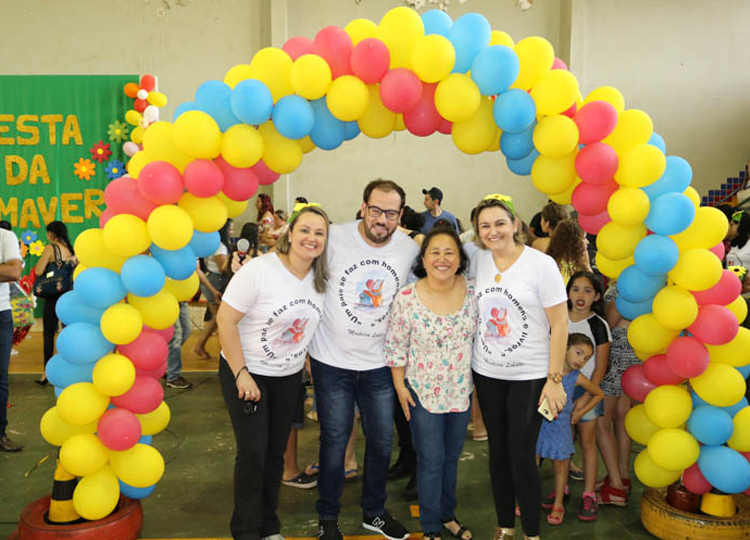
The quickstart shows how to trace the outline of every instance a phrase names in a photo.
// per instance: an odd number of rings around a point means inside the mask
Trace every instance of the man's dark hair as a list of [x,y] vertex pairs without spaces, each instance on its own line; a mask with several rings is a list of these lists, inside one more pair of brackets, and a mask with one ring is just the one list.
[[363,202],[367,204],[371,195],[372,191],[376,189],[387,192],[394,191],[398,193],[401,200],[400,209],[404,207],[405,203],[405,192],[398,184],[391,180],[379,178],[378,179],[371,181],[365,188],[363,195]]

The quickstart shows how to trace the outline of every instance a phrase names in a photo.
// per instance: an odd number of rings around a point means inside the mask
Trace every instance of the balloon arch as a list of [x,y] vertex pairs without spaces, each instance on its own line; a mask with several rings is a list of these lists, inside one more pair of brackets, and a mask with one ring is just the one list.
[[170,415],[159,380],[166,370],[167,342],[179,312],[178,302],[190,299],[199,288],[194,259],[215,253],[219,229],[228,218],[241,214],[258,188],[297,168],[304,154],[317,149],[332,150],[361,133],[377,139],[404,128],[417,136],[449,133],[458,148],[467,153],[502,151],[511,172],[530,177],[535,186],[557,203],[574,205],[582,228],[597,235],[597,266],[604,275],[618,279],[617,309],[631,322],[627,337],[643,362],[623,375],[624,390],[640,402],[625,418],[630,437],[648,447],[635,458],[636,475],[646,486],[663,487],[679,479],[695,494],[717,489],[733,494],[750,489],[750,408],[744,397],[750,354],[750,331],[737,326],[747,313],[737,278],[720,264],[728,222],[718,209],[700,206],[687,161],[665,154],[665,146],[646,112],[626,108],[622,94],[613,87],[598,87],[583,98],[576,80],[543,37],[529,37],[515,43],[505,32],[494,30],[483,16],[472,12],[455,20],[437,9],[420,15],[410,8],[399,7],[387,12],[379,23],[359,18],[345,27],[326,26],[312,39],[293,37],[280,48],[263,48],[248,65],[233,66],[223,81],[207,81],[198,88],[194,101],[178,106],[174,122],[153,122],[142,135],[142,149],[128,162],[129,175],[110,182],[99,228],[85,230],[74,242],[79,261],[74,290],[61,297],[56,310],[66,326],[57,340],[58,352],[46,370],[59,398],[40,423],[43,437],[60,448],[60,465],[80,479],[73,498],[76,511],[86,519],[100,519],[113,511],[121,493],[135,499],[149,495],[164,472],[164,459],[150,444],[152,436],[167,427]]

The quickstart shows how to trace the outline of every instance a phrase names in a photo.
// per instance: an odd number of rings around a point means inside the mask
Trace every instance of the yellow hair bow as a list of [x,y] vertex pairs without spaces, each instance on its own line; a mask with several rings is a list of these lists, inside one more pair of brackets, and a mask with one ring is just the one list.
[[510,196],[494,193],[496,194],[489,194],[484,197],[484,200],[488,200],[492,199],[497,200],[504,203],[513,214],[513,215],[517,214],[515,212],[513,200]]
[[292,223],[303,209],[313,207],[318,207],[321,205],[318,203],[301,203],[299,202],[295,204],[292,212],[288,218],[287,223]]

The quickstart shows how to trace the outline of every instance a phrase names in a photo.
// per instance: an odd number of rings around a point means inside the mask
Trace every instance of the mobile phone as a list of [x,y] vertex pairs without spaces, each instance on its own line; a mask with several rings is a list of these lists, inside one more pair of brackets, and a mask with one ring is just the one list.
[[540,414],[549,421],[554,421],[554,416],[551,411],[550,405],[548,399],[545,397],[542,402],[538,409],[539,414]]
[[255,414],[257,412],[258,406],[258,402],[256,401],[250,401],[248,400],[243,402],[243,410],[244,414],[249,415]]

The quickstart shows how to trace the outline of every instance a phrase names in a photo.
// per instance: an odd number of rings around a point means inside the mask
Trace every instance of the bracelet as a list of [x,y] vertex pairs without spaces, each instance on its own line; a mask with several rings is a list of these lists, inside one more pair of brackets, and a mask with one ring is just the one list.
[[235,377],[235,384],[243,370],[248,372],[249,375],[249,372],[246,366],[243,366],[237,373]]

